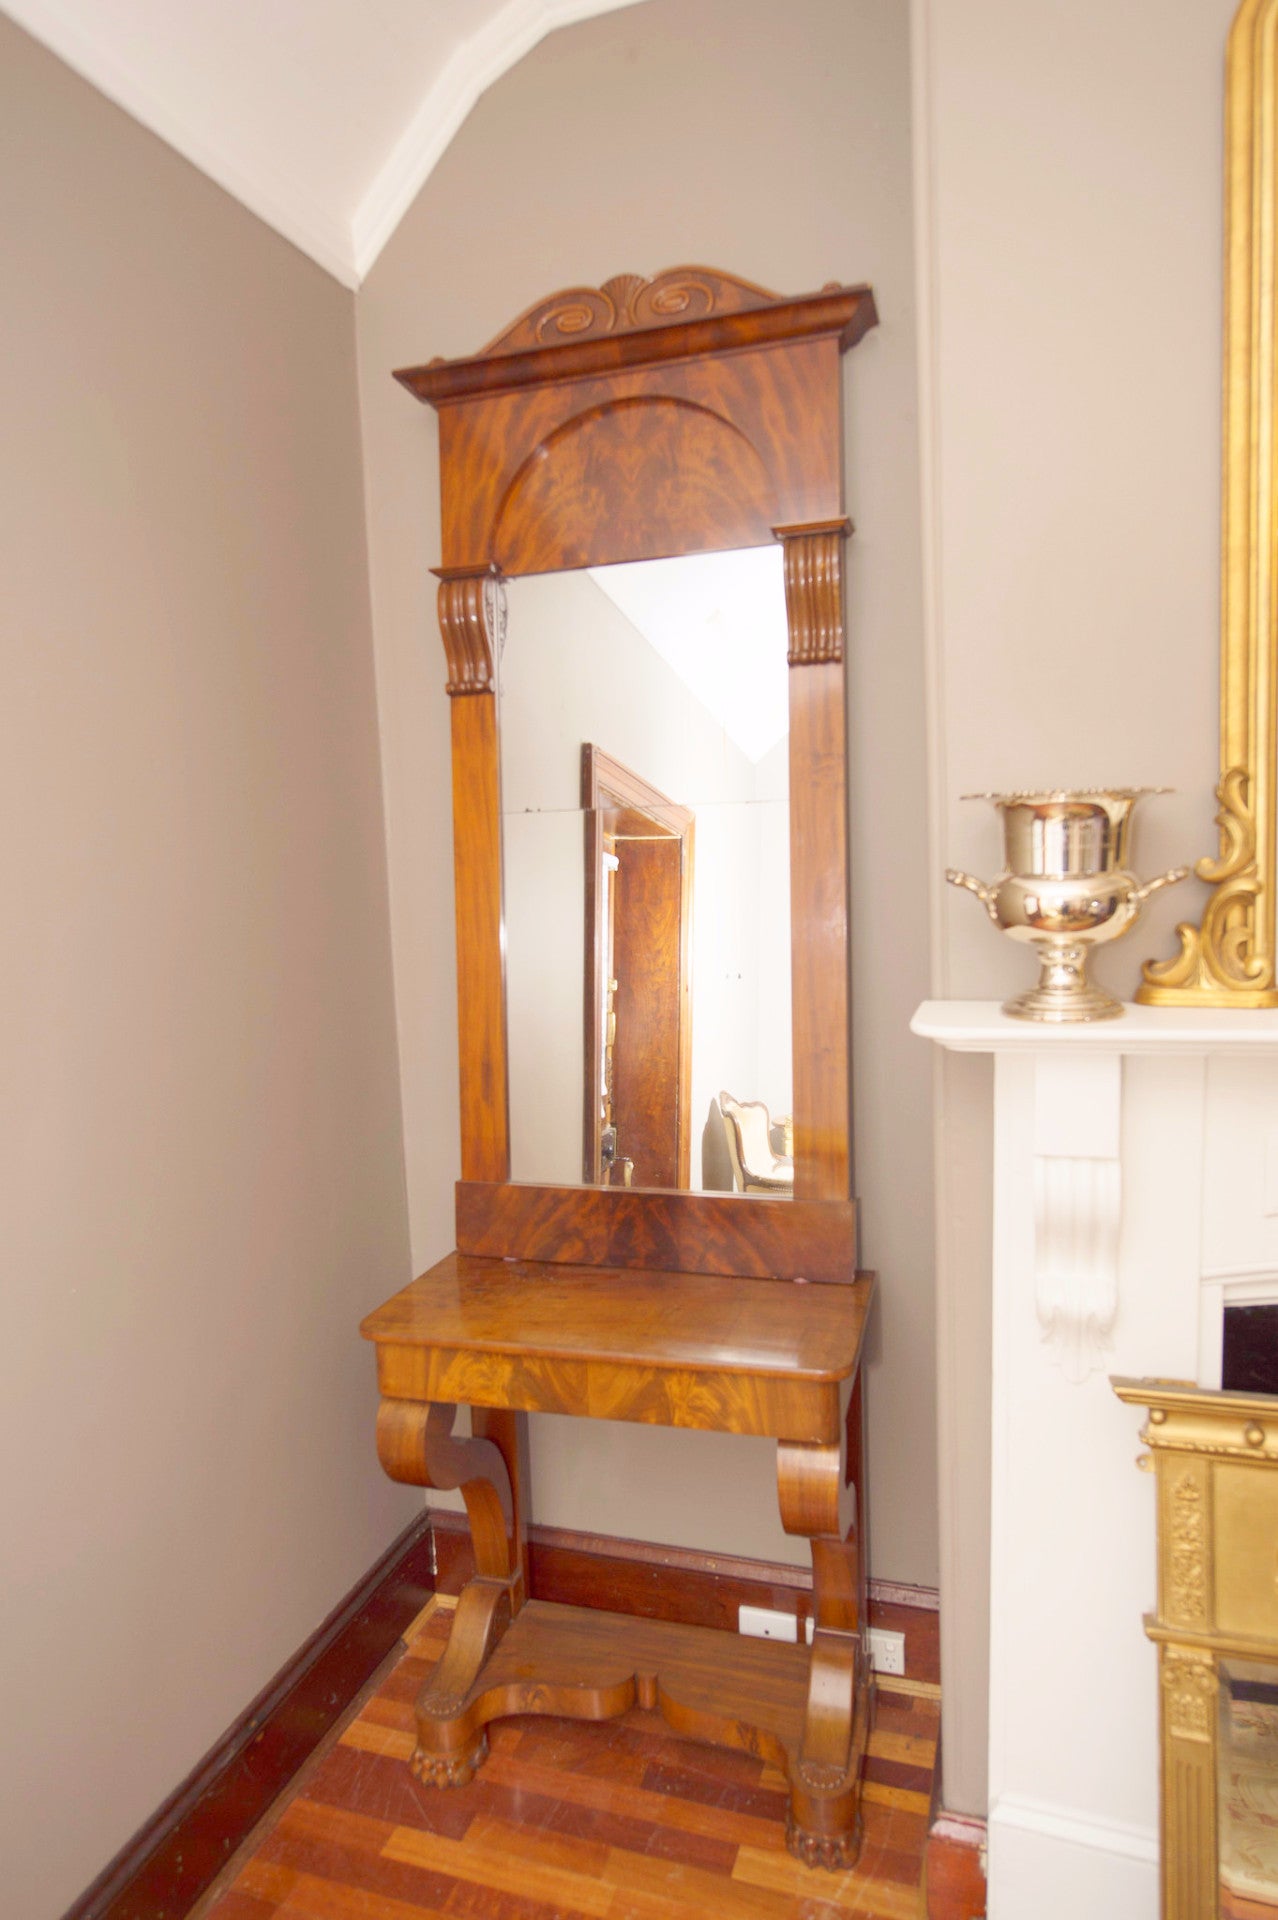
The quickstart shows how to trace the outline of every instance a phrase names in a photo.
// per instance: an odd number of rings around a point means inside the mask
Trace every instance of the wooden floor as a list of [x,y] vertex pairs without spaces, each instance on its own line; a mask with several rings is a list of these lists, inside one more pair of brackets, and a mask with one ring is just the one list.
[[408,1649],[323,1755],[293,1785],[198,1910],[202,1920],[270,1920],[270,1916],[306,1916],[308,1920],[417,1920],[432,1913],[456,1920],[683,1920],[918,1920],[923,1910],[919,1885],[936,1753],[940,1692],[932,1682],[880,1681],[865,1793],[865,1844],[856,1870],[838,1875],[806,1870],[784,1851],[785,1782],[760,1761],[682,1741],[655,1715],[637,1710],[614,1722],[583,1725],[560,1719],[523,1718],[493,1728],[490,1758],[470,1786],[453,1791],[423,1787],[409,1772],[415,1694],[446,1640],[453,1601],[440,1595],[406,1635]]

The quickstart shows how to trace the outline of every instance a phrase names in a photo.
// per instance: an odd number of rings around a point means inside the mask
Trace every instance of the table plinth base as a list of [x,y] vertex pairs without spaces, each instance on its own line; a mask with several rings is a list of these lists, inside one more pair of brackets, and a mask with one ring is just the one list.
[[512,1620],[469,1689],[462,1696],[448,1686],[446,1655],[418,1698],[414,1772],[425,1782],[441,1786],[464,1786],[487,1757],[487,1725],[521,1713],[604,1721],[637,1706],[657,1710],[674,1730],[705,1743],[758,1756],[784,1774],[791,1788],[785,1840],[791,1853],[809,1866],[841,1870],[854,1864],[860,1844],[860,1771],[868,1736],[872,1681],[858,1649],[852,1663],[855,1674],[844,1730],[834,1743],[838,1759],[815,1758],[803,1750],[808,1725],[811,1655],[806,1647],[753,1640],[722,1631],[535,1601],[526,1604]]

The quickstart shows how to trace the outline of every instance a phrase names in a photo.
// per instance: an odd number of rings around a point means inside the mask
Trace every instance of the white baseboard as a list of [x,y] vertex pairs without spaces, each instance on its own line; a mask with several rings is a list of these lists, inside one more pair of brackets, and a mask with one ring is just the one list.
[[1002,1795],[990,1812],[988,1827],[988,1920],[1094,1920],[1159,1920],[1158,1835],[1152,1830],[1080,1815],[1019,1796]]

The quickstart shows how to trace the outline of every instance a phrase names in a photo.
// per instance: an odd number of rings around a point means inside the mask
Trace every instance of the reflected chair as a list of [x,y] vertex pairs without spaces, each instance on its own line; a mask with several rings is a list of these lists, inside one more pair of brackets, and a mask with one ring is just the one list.
[[736,1191],[793,1192],[794,1169],[792,1156],[775,1153],[772,1144],[772,1124],[768,1107],[761,1101],[738,1101],[725,1090],[720,1090],[719,1101]]

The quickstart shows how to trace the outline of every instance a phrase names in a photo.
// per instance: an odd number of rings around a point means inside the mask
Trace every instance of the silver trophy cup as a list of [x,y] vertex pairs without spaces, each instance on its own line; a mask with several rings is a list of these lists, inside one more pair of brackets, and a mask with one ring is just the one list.
[[990,800],[1003,814],[1005,861],[1003,872],[989,885],[957,869],[947,869],[947,880],[978,895],[994,924],[1013,939],[1034,946],[1040,958],[1039,984],[1004,1004],[1004,1011],[1019,1018],[1052,1023],[1079,1022],[1115,1017],[1123,1013],[1122,1003],[1087,979],[1086,966],[1090,948],[1118,938],[1134,923],[1143,901],[1159,888],[1185,878],[1189,869],[1180,867],[1142,885],[1127,867],[1132,810],[1141,795],[1169,791],[1161,788],[976,794],[963,798]]

